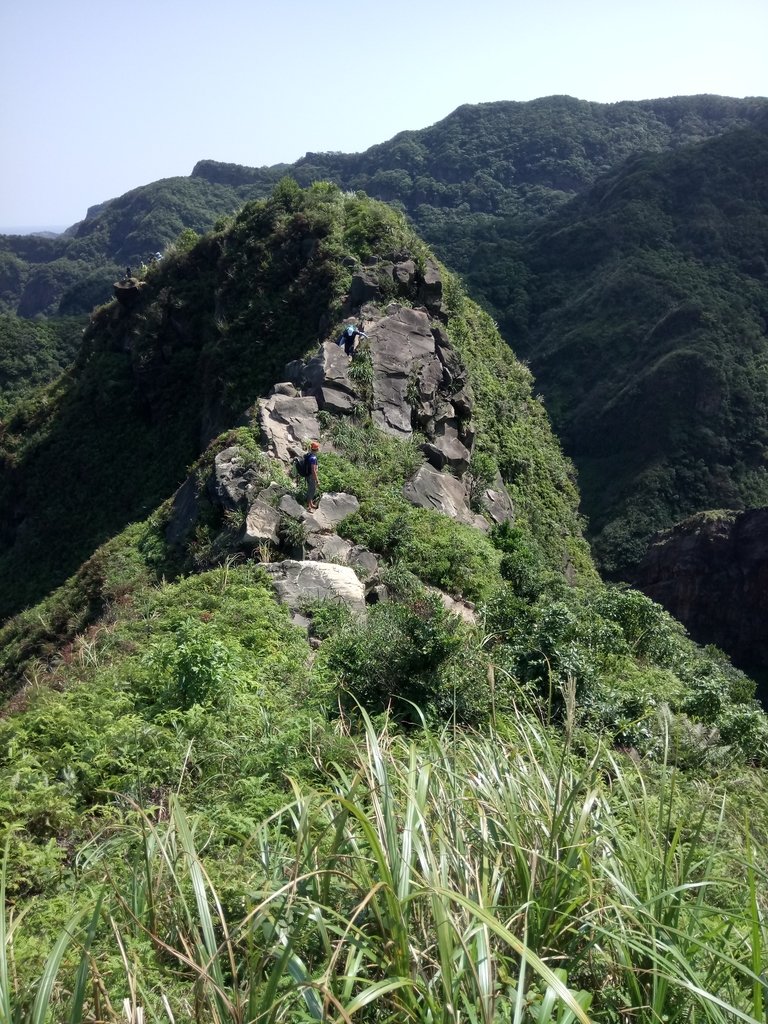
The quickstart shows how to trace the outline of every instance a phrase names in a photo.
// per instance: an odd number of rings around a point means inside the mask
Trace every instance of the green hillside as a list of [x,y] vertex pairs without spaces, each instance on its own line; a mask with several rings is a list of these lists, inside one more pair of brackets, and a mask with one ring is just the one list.
[[[131,301],[97,310],[75,365],[58,382],[23,399],[3,436],[3,520],[26,501],[27,516],[5,540],[5,607],[41,600],[8,620],[0,633],[0,850],[0,1016],[3,1020],[261,1022],[331,1021],[500,1024],[504,1021],[762,1021],[764,1007],[768,720],[753,699],[754,685],[716,651],[699,649],[668,615],[641,594],[599,582],[581,532],[577,490],[526,368],[517,362],[491,322],[393,209],[322,183],[304,191],[284,180],[269,197],[198,240],[189,236],[147,275]],[[318,515],[307,512],[275,433],[306,415],[319,392],[320,490]],[[366,602],[342,595],[290,605],[283,576],[297,570],[345,580]],[[427,475],[457,498],[453,513],[415,499],[414,481]],[[368,337],[351,363],[334,342],[343,321],[362,318]],[[382,416],[382,387],[395,381],[407,423]]]
[[524,239],[488,247],[477,252],[469,279],[480,293],[506,269],[507,280],[486,292],[498,310],[500,328],[518,353],[529,359],[561,439],[576,463],[596,553],[607,572],[626,574],[642,555],[650,535],[693,512],[711,508],[744,508],[768,503],[768,345],[765,328],[768,312],[768,190],[763,169],[768,159],[768,131],[743,130],[665,155],[635,157]]
[[399,205],[443,260],[459,273],[467,272],[477,245],[506,236],[523,221],[535,220],[556,209],[635,153],[665,151],[755,123],[766,111],[768,101],[758,98],[743,100],[707,95],[610,104],[593,103],[564,96],[548,97],[524,103],[502,102],[462,106],[432,127],[403,133],[360,154],[309,153],[294,164],[251,168],[202,159],[187,178],[170,178],[149,184],[90,209],[85,219],[58,239],[0,237],[0,310],[25,316],[84,313],[108,298],[115,275],[172,242],[183,229],[210,230],[220,215],[234,213],[245,201],[263,197],[287,172],[304,187],[319,179]]

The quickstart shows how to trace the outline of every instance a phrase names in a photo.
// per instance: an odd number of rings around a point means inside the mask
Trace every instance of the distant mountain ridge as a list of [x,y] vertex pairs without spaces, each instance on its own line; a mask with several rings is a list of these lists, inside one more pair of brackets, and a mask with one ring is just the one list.
[[0,238],[0,310],[25,315],[88,312],[94,303],[107,299],[112,278],[119,270],[170,244],[186,227],[199,232],[210,229],[218,217],[231,213],[248,200],[265,196],[279,179],[289,173],[303,186],[315,180],[330,180],[347,190],[363,190],[372,197],[400,204],[441,257],[458,272],[466,272],[477,244],[504,235],[523,221],[537,220],[591,185],[600,175],[635,153],[675,148],[757,122],[768,112],[768,99],[735,99],[705,95],[602,105],[559,95],[521,103],[508,101],[462,106],[432,127],[403,133],[360,154],[308,153],[296,163],[253,168],[207,160],[198,161],[189,177],[162,179],[90,208],[85,219],[56,240]]

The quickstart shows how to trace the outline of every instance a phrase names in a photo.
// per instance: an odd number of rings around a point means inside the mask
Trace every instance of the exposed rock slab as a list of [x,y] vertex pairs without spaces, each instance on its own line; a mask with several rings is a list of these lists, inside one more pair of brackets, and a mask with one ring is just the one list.
[[317,600],[343,603],[356,613],[361,614],[365,612],[365,586],[351,567],[328,562],[286,560],[278,563],[267,563],[264,567],[272,578],[278,600],[292,609],[298,610],[308,602]]
[[278,507],[280,512],[304,523],[308,532],[331,532],[348,516],[354,513],[359,507],[359,501],[355,496],[344,492],[327,492],[321,496],[316,512],[311,512],[300,504],[292,495],[286,494],[281,498]]
[[419,507],[440,512],[467,525],[471,525],[484,530],[488,530],[488,523],[481,517],[472,512],[467,503],[464,486],[460,480],[446,473],[441,473],[428,465],[423,465],[405,485],[403,491],[405,497],[413,504]]
[[276,545],[280,542],[278,532],[280,521],[280,516],[276,509],[258,498],[249,508],[243,530],[241,541],[247,545],[256,545],[269,542]]
[[270,454],[286,463],[295,455],[303,450],[308,440],[320,436],[320,426],[317,419],[318,405],[316,398],[311,396],[295,397],[290,395],[274,394],[262,403],[259,410],[259,420],[264,439],[265,447]]
[[376,426],[388,433],[407,438],[412,434],[412,407],[408,395],[411,376],[422,372],[424,364],[437,359],[428,314],[404,307],[399,309],[375,323],[369,333],[373,366],[373,403],[372,418]]

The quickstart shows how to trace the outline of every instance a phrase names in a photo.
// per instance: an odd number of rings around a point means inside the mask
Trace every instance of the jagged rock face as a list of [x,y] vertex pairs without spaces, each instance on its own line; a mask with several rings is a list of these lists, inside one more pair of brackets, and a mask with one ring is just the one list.
[[350,362],[342,347],[330,340],[322,345],[318,354],[306,363],[300,373],[300,380],[304,388],[315,396],[319,407],[333,413],[342,414],[349,413],[362,401],[353,381],[349,377]]
[[320,436],[320,426],[317,419],[318,403],[314,397],[275,393],[259,406],[259,420],[267,451],[274,457],[287,464],[291,461],[292,457],[305,449],[308,440]]
[[440,473],[430,466],[424,464],[416,473],[411,480],[406,483],[403,492],[406,498],[416,506],[440,512],[465,524],[487,531],[489,527],[487,521],[482,517],[472,512],[467,503],[464,485],[460,480],[446,473]]
[[407,439],[412,435],[412,406],[408,399],[409,383],[413,373],[423,372],[425,363],[435,360],[435,345],[427,314],[413,309],[402,308],[376,322],[369,333],[373,366],[373,401],[372,418],[375,425],[385,432]]
[[741,512],[725,513],[717,518],[705,513],[689,519],[654,539],[638,569],[632,584],[661,604],[683,623],[697,642],[714,644],[727,652],[735,663],[747,669],[768,668],[768,507]]
[[328,601],[344,603],[356,614],[365,614],[365,589],[363,583],[351,567],[330,562],[285,560],[281,562],[265,564],[264,568],[272,577],[278,600],[292,609],[299,609],[311,601]]
[[212,500],[226,509],[233,510],[245,505],[254,495],[256,488],[261,486],[261,476],[249,463],[247,457],[239,446],[232,446],[219,453],[214,460],[213,471],[208,483],[208,487]]

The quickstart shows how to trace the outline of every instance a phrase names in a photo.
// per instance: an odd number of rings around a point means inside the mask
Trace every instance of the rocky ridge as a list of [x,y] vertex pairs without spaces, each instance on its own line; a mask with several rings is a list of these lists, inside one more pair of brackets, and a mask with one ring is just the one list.
[[[323,433],[321,414],[369,416],[375,428],[405,441],[419,435],[424,461],[406,482],[402,493],[413,505],[435,511],[486,532],[492,524],[515,519],[513,507],[500,476],[478,494],[470,468],[475,441],[472,388],[465,368],[445,329],[439,268],[430,261],[421,274],[412,260],[373,265],[355,272],[347,301],[348,321],[361,323],[368,338],[351,360],[332,336],[308,359],[288,363],[284,377],[248,414],[248,422],[258,425],[264,459],[257,461],[237,444],[218,453],[204,483],[191,475],[175,494],[165,539],[176,545],[184,542],[199,519],[202,495],[222,512],[241,516],[242,524],[237,543],[240,551],[263,562],[275,581],[277,598],[297,610],[309,600],[341,600],[360,613],[366,603],[387,598],[379,578],[379,560],[372,552],[337,535],[337,526],[360,506],[354,494],[324,492],[314,513],[297,502],[290,476],[293,460],[304,452],[310,439],[321,438],[321,454],[335,450]],[[384,301],[394,287],[404,301]],[[459,604],[453,611],[471,617],[471,609]]]

